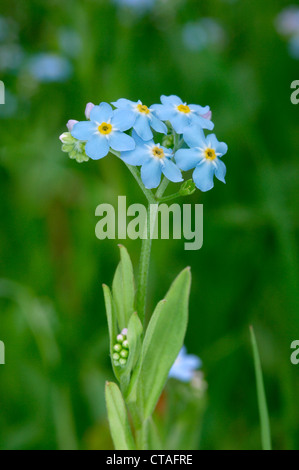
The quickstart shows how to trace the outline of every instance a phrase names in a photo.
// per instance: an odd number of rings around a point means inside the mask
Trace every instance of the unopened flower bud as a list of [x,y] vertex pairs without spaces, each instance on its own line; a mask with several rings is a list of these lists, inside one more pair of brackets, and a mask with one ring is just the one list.
[[[89,158],[85,152],[85,142],[82,142],[72,136],[70,132],[65,132],[58,137],[62,143],[62,151],[68,154],[71,159],[75,159],[79,163],[85,162],[89,160]],[[77,122],[75,121],[69,121],[66,125],[70,128]]]
[[95,105],[93,103],[89,102],[90,103],[87,103],[85,110],[85,115],[87,119],[90,119],[90,113],[93,108]]
[[181,196],[186,196],[190,195],[194,193],[196,189],[196,186],[193,180],[189,179],[182,184],[180,189],[179,192]]
[[114,366],[120,367],[124,367],[126,365],[128,356],[129,356],[129,344],[127,340],[127,334],[128,330],[126,328],[122,330],[121,334],[117,335],[116,339],[117,343],[113,346],[113,351],[112,358]]
[[74,120],[69,120],[66,125],[70,133],[72,131],[73,127],[78,121]]
[[166,147],[167,148],[172,148],[174,144],[174,139],[173,135],[166,135],[168,136],[164,136],[162,140],[162,146]]

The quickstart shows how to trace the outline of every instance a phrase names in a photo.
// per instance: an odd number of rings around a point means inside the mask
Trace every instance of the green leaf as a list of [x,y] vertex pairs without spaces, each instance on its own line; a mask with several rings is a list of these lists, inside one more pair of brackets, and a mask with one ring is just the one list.
[[109,424],[112,437],[116,450],[135,450],[135,445],[131,430],[129,423],[128,418],[126,407],[121,393],[118,387],[115,383],[111,382],[106,382],[105,393],[106,403],[108,414]]
[[133,267],[128,252],[124,246],[120,245],[120,250],[121,260],[116,270],[113,282],[112,291],[116,310],[119,329],[121,330],[128,327],[129,320],[134,310],[135,289]]
[[108,286],[104,284],[103,283],[103,288],[104,296],[106,311],[108,325],[109,335],[109,341],[110,355],[113,369],[116,376],[118,378],[118,374],[112,360],[113,348],[116,339],[117,333],[117,325],[116,316],[114,311],[112,297],[111,292]]
[[143,329],[141,322],[136,312],[131,316],[128,326],[128,331],[127,338],[129,346],[129,356],[124,370],[121,377],[122,381],[122,389],[124,393],[125,397],[128,392],[128,388],[129,384],[131,389],[130,377],[131,379],[131,373],[137,362],[140,357],[141,351],[141,337]]
[[253,327],[250,327],[251,339],[254,358],[255,373],[256,377],[257,393],[259,410],[261,426],[261,432],[262,446],[263,450],[272,450],[271,439],[271,434],[269,417],[265,392],[263,378],[261,363],[256,339]]
[[188,321],[188,305],[191,281],[191,276],[190,269],[188,267],[180,273],[171,286],[165,298],[157,306],[153,314],[148,326],[143,344],[140,371],[137,384],[137,404],[143,419],[147,419],[152,413],[166,382],[170,368],[171,368],[183,344]]
[[161,436],[159,432],[159,430],[156,424],[153,420],[153,418],[151,418],[150,420],[149,418],[148,428],[149,448],[149,449],[162,450],[164,449],[164,447]]

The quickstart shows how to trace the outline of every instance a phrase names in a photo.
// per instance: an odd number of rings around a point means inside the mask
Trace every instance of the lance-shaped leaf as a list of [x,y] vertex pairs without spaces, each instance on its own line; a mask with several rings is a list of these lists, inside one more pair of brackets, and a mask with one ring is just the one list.
[[131,430],[128,419],[127,411],[125,405],[122,395],[118,387],[115,383],[111,382],[106,382],[105,392],[106,404],[107,408],[109,424],[112,438],[116,450],[135,450],[135,445]]
[[116,270],[113,282],[112,290],[114,303],[117,315],[118,325],[120,330],[127,327],[131,316],[134,311],[134,304],[135,290],[133,268],[128,252],[124,246],[119,245],[121,260]]
[[113,347],[116,339],[117,333],[117,323],[116,314],[115,314],[111,292],[108,286],[104,284],[103,285],[104,299],[105,301],[106,313],[108,325],[109,335],[109,341],[110,355],[113,369],[116,376],[118,378],[118,374],[116,369],[113,364],[112,358],[113,352]]
[[143,344],[140,370],[137,382],[137,402],[139,411],[145,420],[152,414],[159,397],[165,385],[169,371],[177,357],[180,350],[183,344],[188,321],[188,307],[191,279],[190,269],[187,268],[180,273],[171,286],[164,300],[158,304],[153,314],[147,329]]

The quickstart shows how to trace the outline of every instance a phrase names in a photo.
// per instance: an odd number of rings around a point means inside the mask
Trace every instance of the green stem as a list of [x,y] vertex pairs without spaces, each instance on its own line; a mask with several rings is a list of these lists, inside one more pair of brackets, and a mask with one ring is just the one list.
[[181,196],[180,192],[176,192],[178,193],[175,193],[171,195],[164,197],[159,198],[158,201],[159,203],[164,202],[171,201],[180,197],[181,197]]
[[[145,313],[146,309],[146,301],[148,280],[150,260],[152,242],[151,235],[151,214],[150,207],[153,202],[149,201],[147,213],[147,229],[146,238],[142,242],[139,269],[139,275],[137,295],[137,311],[141,320],[144,325],[147,324]],[[154,204],[159,205],[157,198],[162,196],[168,185],[169,181],[165,176],[162,182],[156,193],[154,200]]]
[[140,429],[136,429],[136,442],[137,450],[147,450],[148,448],[148,423],[149,422],[145,421]]
[[149,270],[151,250],[152,242],[150,230],[150,203],[147,212],[147,222],[146,238],[142,239],[142,244],[140,257],[138,286],[137,295],[137,311],[139,316],[142,323],[144,324],[146,303],[147,287]]
[[137,182],[139,186],[143,192],[149,204],[155,204],[157,203],[156,199],[151,190],[150,190],[146,188],[145,187],[141,179],[140,175],[140,171],[134,166],[132,166],[126,163],[126,165],[129,170],[134,177]]
[[159,200],[163,195],[165,191],[166,190],[169,183],[169,181],[164,175],[164,177],[161,184],[160,185],[155,195],[156,200]]

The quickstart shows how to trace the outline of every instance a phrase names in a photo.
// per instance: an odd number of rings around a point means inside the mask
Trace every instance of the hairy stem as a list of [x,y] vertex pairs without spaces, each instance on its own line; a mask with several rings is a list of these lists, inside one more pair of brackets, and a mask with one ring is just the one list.
[[146,238],[142,239],[142,244],[140,257],[139,270],[138,286],[137,295],[137,311],[139,316],[142,323],[144,323],[145,315],[146,303],[147,289],[149,270],[151,250],[152,242],[150,230],[150,203],[147,212],[147,217]]

